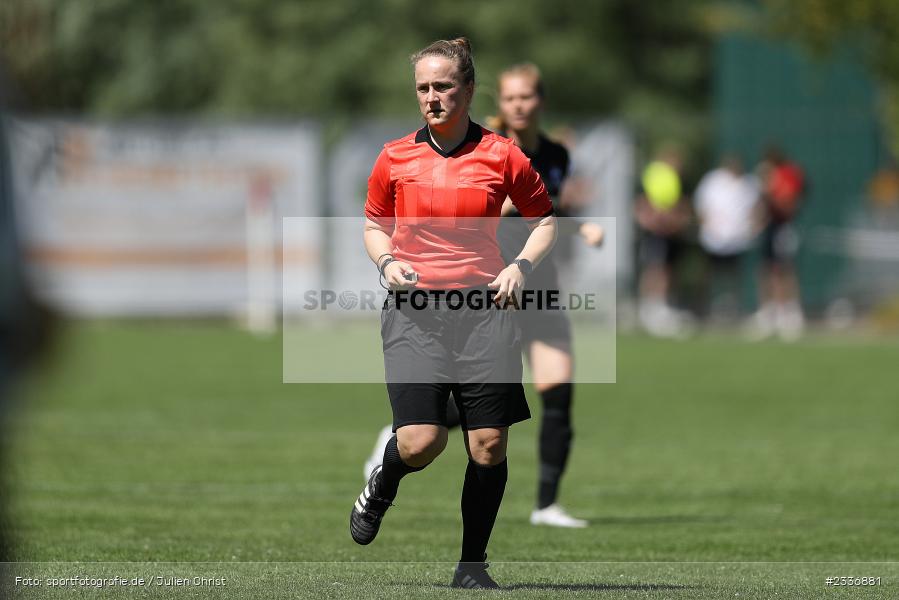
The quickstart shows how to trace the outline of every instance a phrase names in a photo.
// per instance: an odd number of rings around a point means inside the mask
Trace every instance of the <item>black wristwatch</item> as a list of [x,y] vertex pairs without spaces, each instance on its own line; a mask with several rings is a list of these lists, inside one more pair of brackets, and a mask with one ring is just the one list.
[[521,258],[523,259],[516,259],[511,263],[517,265],[522,274],[526,277],[530,275],[533,270],[533,265],[529,260]]

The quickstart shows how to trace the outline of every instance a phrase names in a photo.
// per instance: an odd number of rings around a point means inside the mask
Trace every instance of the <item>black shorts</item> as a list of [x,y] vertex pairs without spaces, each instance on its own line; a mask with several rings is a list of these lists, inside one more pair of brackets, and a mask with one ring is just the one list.
[[[571,325],[566,313],[558,306],[553,308],[539,307],[524,304],[521,310],[515,312],[521,331],[521,338],[522,344],[526,349],[532,341],[540,341],[570,344],[571,340]],[[561,294],[558,272],[555,262],[550,258],[546,258],[525,281],[525,289],[546,296],[547,292],[556,292]]]
[[789,266],[793,264],[798,253],[799,245],[799,236],[791,222],[771,221],[765,228],[762,235],[762,252],[766,263],[770,265],[780,265]]
[[570,321],[562,310],[541,310],[531,314],[524,314],[518,315],[521,325],[521,335],[522,345],[526,348],[534,341],[546,342],[550,344],[559,343],[570,346],[572,338]]
[[460,427],[464,430],[507,427],[515,423],[529,419],[530,413],[522,383],[450,384],[403,383],[388,383],[387,388],[393,414],[393,431],[406,425],[419,424],[432,424],[447,427],[447,408],[451,393],[458,411]]
[[678,240],[672,237],[661,236],[646,230],[641,230],[639,241],[639,254],[640,262],[643,267],[654,266],[661,266],[672,267],[678,258],[680,251],[680,244]]
[[[517,311],[516,318],[520,327],[522,345],[526,348],[534,341],[541,341],[571,345],[571,326],[565,312],[559,309],[529,308],[524,306],[524,310]],[[560,235],[553,249],[534,269],[525,282],[525,289],[544,294],[548,291],[561,291],[559,280],[558,261],[570,258],[571,252],[570,244],[572,235]],[[505,263],[510,264],[525,245],[530,233],[523,219],[501,218],[497,230],[497,240],[500,246]]]
[[707,254],[711,270],[716,275],[734,275],[739,274],[742,264],[744,253],[740,252],[732,254],[715,254],[707,251]]
[[[451,392],[456,400],[463,428],[505,427],[529,418],[530,414],[521,382],[522,374],[520,331],[513,311],[492,308],[485,289],[446,291],[415,290],[404,293],[391,293],[385,302],[381,317],[381,328],[387,386],[394,417],[393,429],[412,424],[431,424],[446,425],[446,403]],[[434,294],[443,294],[436,301]],[[461,303],[450,299],[461,298]]]

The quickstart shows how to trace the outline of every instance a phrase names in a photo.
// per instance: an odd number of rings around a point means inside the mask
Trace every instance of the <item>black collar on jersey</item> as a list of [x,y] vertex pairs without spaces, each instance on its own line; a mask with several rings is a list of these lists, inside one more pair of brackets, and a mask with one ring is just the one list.
[[480,142],[482,138],[482,128],[478,125],[469,119],[469,125],[465,137],[460,144],[448,152],[445,152],[433,142],[427,124],[416,133],[415,142],[418,143],[425,142],[429,144],[434,151],[444,158],[448,158],[460,150],[468,143],[473,142],[476,144]]

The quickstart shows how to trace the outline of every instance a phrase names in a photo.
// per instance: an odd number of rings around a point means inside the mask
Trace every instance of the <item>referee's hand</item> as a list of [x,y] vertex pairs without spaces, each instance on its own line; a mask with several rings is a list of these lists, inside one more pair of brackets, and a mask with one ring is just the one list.
[[497,305],[505,307],[506,303],[511,300],[514,306],[520,296],[520,292],[523,287],[525,277],[519,268],[516,264],[511,264],[501,271],[495,280],[487,285],[489,289],[493,289],[498,291],[494,301]]
[[388,288],[392,290],[411,289],[416,288],[416,282],[406,279],[405,274],[414,273],[414,269],[407,263],[397,260],[388,263],[384,271],[384,277]]

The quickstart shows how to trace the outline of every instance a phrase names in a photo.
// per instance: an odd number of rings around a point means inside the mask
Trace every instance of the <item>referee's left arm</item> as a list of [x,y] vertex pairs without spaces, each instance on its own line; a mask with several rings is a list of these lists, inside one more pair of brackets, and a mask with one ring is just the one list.
[[557,235],[557,224],[556,219],[552,214],[529,224],[531,232],[523,248],[514,261],[502,270],[493,282],[488,284],[488,288],[497,290],[496,303],[503,303],[507,297],[518,297],[525,283],[526,275],[519,263],[520,258],[530,262],[532,266],[536,266],[550,251],[555,242]]
[[548,255],[556,240],[558,232],[552,204],[546,189],[539,175],[533,168],[529,160],[517,146],[511,145],[505,168],[505,178],[508,185],[508,196],[525,219],[531,232],[524,246],[513,262],[501,271],[497,277],[488,287],[497,290],[496,302],[503,302],[507,296],[517,296],[523,287],[526,274],[523,270],[519,260],[527,260],[532,268],[537,265]]
[[528,226],[531,232],[522,250],[515,258],[528,260],[532,265],[537,266],[549,253],[556,241],[558,234],[558,223],[554,214],[543,218],[536,222],[528,223]]

